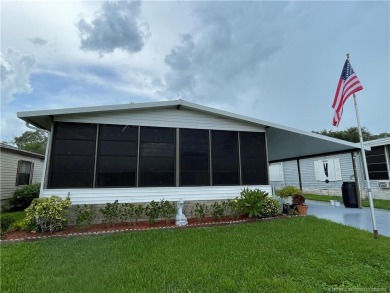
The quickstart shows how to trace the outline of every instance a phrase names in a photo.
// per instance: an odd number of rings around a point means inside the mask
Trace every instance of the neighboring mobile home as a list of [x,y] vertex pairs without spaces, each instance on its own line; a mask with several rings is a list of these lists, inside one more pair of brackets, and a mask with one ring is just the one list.
[[177,201],[180,197],[187,201],[200,200],[217,200],[237,197],[243,187],[256,188],[271,192],[268,167],[269,162],[326,153],[358,150],[355,144],[219,110],[180,100],[160,102],[25,112],[18,113],[18,117],[35,126],[50,131],[41,196],[59,195],[63,197],[70,195],[73,204],[102,204],[116,200],[120,202],[146,202],[163,199]]
[[0,145],[1,154],[0,177],[1,209],[9,209],[9,200],[12,196],[13,192],[19,187],[23,185],[27,185],[38,182],[41,182],[44,158],[44,156],[39,154],[27,151],[21,150],[15,147],[2,143]]

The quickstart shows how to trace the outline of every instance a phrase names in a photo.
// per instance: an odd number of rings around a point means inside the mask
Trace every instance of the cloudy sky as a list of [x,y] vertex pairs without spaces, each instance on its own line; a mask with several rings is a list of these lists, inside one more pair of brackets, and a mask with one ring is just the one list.
[[[350,53],[352,65],[365,89],[357,94],[361,123],[373,133],[390,132],[390,46],[390,3],[386,1],[314,2],[224,2],[184,1],[154,2],[48,1],[1,1],[1,141],[7,141],[27,130],[15,112],[22,111],[181,99],[309,131],[326,129],[337,130],[332,124],[333,112],[331,106],[346,54]],[[339,130],[357,125],[351,97],[346,103]]]

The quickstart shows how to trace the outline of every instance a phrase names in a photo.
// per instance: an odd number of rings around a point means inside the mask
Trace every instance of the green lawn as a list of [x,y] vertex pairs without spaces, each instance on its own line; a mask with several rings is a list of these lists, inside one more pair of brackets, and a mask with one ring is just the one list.
[[25,211],[18,211],[14,212],[1,212],[1,216],[5,216],[13,218],[16,222],[17,221],[24,219],[26,214]]
[[[310,200],[323,201],[329,202],[331,199],[335,199],[335,197],[333,196],[324,195],[310,194],[304,194],[305,198]],[[379,209],[383,209],[390,210],[390,200],[377,199],[373,199],[374,203],[374,207]],[[369,207],[369,203],[368,199],[366,200],[362,200],[362,206],[365,207]],[[338,200],[341,202],[342,202],[342,198],[341,196],[337,196]]]
[[153,230],[101,236],[92,236],[61,238],[9,244],[2,244],[1,249],[1,292],[183,292],[322,292],[336,288],[384,288],[390,291],[390,239],[385,237],[374,240],[371,233],[308,216],[236,225],[207,228],[167,230]]

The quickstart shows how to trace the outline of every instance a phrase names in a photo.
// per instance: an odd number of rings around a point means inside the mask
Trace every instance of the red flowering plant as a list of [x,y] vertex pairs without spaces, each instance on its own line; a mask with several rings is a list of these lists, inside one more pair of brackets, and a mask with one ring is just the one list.
[[292,200],[294,205],[305,205],[305,198],[304,196],[300,194],[297,194],[293,196]]

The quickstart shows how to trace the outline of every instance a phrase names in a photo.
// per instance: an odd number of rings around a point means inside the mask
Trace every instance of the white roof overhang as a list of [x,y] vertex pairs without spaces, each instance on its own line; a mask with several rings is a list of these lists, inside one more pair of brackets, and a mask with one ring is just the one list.
[[84,113],[86,114],[117,111],[161,108],[182,107],[210,114],[257,125],[266,128],[268,152],[268,157],[269,161],[279,161],[289,159],[332,153],[350,151],[359,149],[359,145],[345,141],[276,124],[208,107],[181,100],[170,101],[145,103],[129,104],[106,106],[88,107],[61,109],[34,111],[18,112],[17,116],[28,123],[40,128],[45,129],[50,131],[52,122],[54,117],[60,115],[80,114]]
[[374,147],[389,145],[390,145],[390,137],[384,137],[386,138],[375,139],[377,140],[365,141],[364,144],[365,146]]

